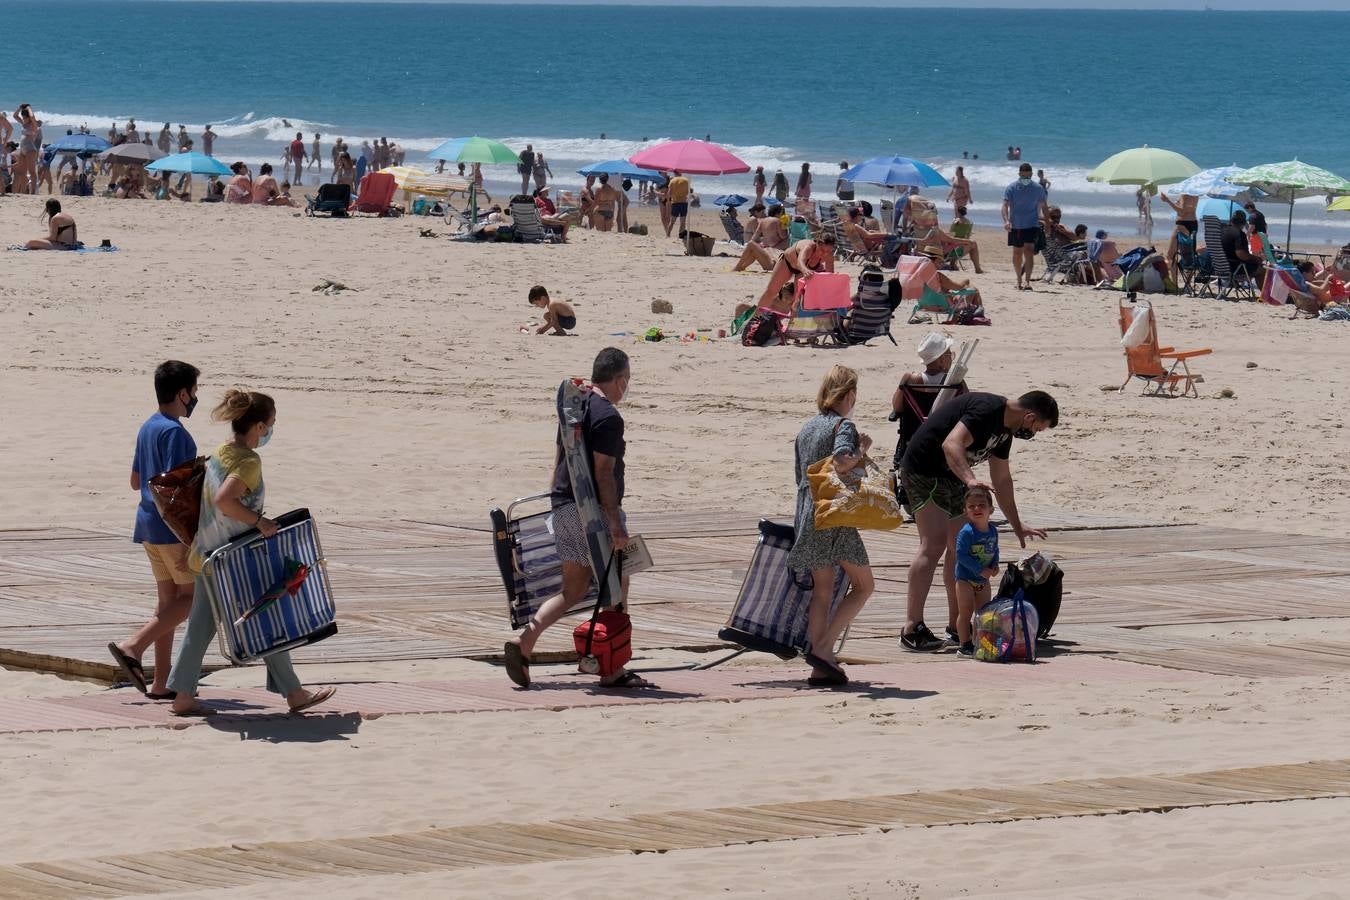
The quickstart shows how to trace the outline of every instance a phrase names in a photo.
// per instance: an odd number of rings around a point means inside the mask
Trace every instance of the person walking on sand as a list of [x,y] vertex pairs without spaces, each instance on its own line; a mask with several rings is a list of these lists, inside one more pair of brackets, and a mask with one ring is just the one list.
[[304,163],[308,156],[302,133],[297,131],[295,138],[289,145],[289,154],[293,171],[293,177],[289,180],[297,186],[302,184],[302,175],[304,168]]
[[[612,347],[601,350],[593,362],[591,385],[582,424],[584,444],[590,455],[590,466],[613,552],[619,553],[630,543],[622,504],[625,488],[625,423],[616,406],[625,398],[631,381],[630,358],[621,350]],[[509,678],[522,689],[530,687],[530,657],[541,635],[586,595],[593,583],[592,563],[585,528],[579,512],[559,432],[552,488],[552,526],[562,567],[562,591],[544,602],[518,637],[504,646],[505,666]],[[602,679],[600,687],[629,689],[655,687],[637,674],[621,669]],[[621,605],[626,606],[630,581],[626,575],[621,578]]]
[[[219,446],[207,461],[197,535],[188,554],[188,567],[195,579],[187,626],[166,687],[175,693],[171,712],[178,716],[205,716],[215,711],[196,700],[203,658],[216,632],[216,619],[202,572],[206,556],[253,528],[267,539],[278,533],[277,525],[264,515],[265,490],[261,458],[256,450],[270,443],[278,413],[270,395],[232,388],[212,413],[213,420],[231,424],[231,438]],[[305,690],[294,670],[288,651],[266,656],[267,689],[284,697],[292,713],[300,712],[330,699],[336,690],[329,686],[313,691]]]
[[321,134],[315,133],[313,138],[312,149],[309,160],[308,168],[313,168],[317,167],[320,174],[323,172],[321,146]]
[[666,235],[669,237],[674,229],[675,221],[680,220],[677,235],[686,231],[690,196],[692,188],[689,179],[676,170],[667,185],[667,200],[669,204],[669,215],[665,224]]
[[[816,530],[814,502],[806,469],[827,457],[840,475],[863,465],[872,442],[868,435],[860,433],[849,417],[857,402],[858,373],[842,365],[834,365],[823,379],[816,396],[817,413],[803,425],[795,440],[794,467],[797,488],[794,542],[788,557],[788,566],[796,573],[809,572],[814,584],[808,610],[807,632],[810,649],[803,658],[813,668],[808,685],[830,687],[848,684],[848,676],[834,655],[835,643],[875,590],[869,558],[858,528],[840,527]],[[831,613],[836,568],[842,568],[850,582],[850,589]]]
[[969,182],[964,172],[964,166],[957,166],[954,175],[947,199],[952,205],[958,216],[963,214],[959,210],[970,207],[971,195]]
[[[162,520],[150,490],[150,479],[197,457],[197,445],[180,420],[190,417],[197,404],[199,369],[183,361],[167,360],[156,368],[153,381],[159,409],[142,424],[137,436],[130,478],[131,489],[140,493],[132,539],[143,546],[156,584],[157,604],[154,615],[127,640],[108,644],[108,649],[124,675],[142,693],[155,700],[171,700],[175,696],[166,688],[172,659],[174,629],[187,618],[192,602],[193,580],[187,564],[187,549]],[[154,681],[148,686],[142,663],[143,653],[153,645],[155,654]]]
[[920,544],[908,571],[906,618],[899,641],[903,649],[924,652],[940,649],[945,644],[924,624],[924,608],[935,570],[944,553],[956,560],[955,539],[964,523],[964,499],[967,488],[990,487],[975,475],[973,468],[988,459],[991,489],[1022,548],[1030,538],[1045,538],[1045,531],[1024,525],[1017,510],[1009,461],[1012,439],[1028,440],[1044,429],[1057,427],[1059,417],[1058,404],[1049,394],[1035,389],[1013,400],[989,393],[973,392],[944,402],[918,428],[906,447],[898,475],[916,522]]
[[215,132],[213,132],[211,124],[207,124],[202,134],[203,153],[208,156],[214,156],[214,141],[217,136]]
[[533,174],[535,162],[535,153],[531,144],[527,144],[526,149],[519,154],[518,174],[522,177],[520,194],[529,194],[529,184]]
[[1017,289],[1030,291],[1035,260],[1037,239],[1040,235],[1040,221],[1050,219],[1045,190],[1032,179],[1032,166],[1028,163],[1022,163],[1019,168],[1019,177],[1005,191],[1002,207],[1003,224],[1008,235],[1007,242],[1013,249],[1013,261],[1017,284]]

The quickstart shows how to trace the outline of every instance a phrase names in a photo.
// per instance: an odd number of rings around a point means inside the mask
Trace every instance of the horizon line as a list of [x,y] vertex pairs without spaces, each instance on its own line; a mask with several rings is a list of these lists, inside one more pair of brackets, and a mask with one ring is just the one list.
[[[1013,0],[1000,5],[952,7],[950,0],[848,0],[846,4],[830,7],[834,11],[850,9],[939,9],[954,12],[996,12],[1026,10],[1057,12],[1067,11],[1104,13],[1133,11],[1169,14],[1182,14],[1207,12],[1246,13],[1273,12],[1350,14],[1350,10],[1311,6],[1295,2],[1236,8],[1221,0],[1193,0],[1195,8],[1179,8],[1165,0],[1151,0],[1156,5],[1126,5],[1104,9],[1088,0]],[[539,6],[663,8],[681,8],[690,6],[756,9],[792,8],[819,6],[817,0],[685,0],[677,3],[672,0],[500,0],[142,0],[153,3],[251,3],[256,4],[279,3],[358,5],[512,6],[516,5]],[[43,0],[44,5],[80,0]]]

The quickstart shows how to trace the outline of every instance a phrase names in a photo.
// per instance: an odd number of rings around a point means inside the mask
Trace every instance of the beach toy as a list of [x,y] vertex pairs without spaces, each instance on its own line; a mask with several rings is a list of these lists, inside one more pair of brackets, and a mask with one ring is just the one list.
[[1039,627],[1039,618],[1035,607],[1024,598],[1022,591],[1018,590],[1014,595],[995,598],[976,612],[974,641],[977,659],[990,662],[1035,661],[1036,638]]
[[650,342],[658,342],[664,340],[665,336],[661,328],[653,327],[646,330],[643,336],[643,340]]

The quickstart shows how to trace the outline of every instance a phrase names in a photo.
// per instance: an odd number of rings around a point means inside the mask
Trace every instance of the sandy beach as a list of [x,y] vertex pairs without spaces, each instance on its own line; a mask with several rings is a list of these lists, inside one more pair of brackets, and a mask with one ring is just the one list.
[[[813,408],[819,376],[837,362],[861,373],[856,420],[888,459],[896,438],[886,417],[896,376],[915,367],[914,345],[934,326],[895,321],[894,339],[851,349],[751,348],[714,335],[763,288],[765,273],[735,273],[727,243],[711,258],[684,257],[676,240],[574,230],[566,246],[457,244],[439,219],[306,219],[299,210],[63,197],[87,245],[111,238],[117,253],[6,252],[0,296],[0,530],[60,526],[130,532],[136,499],[126,483],[137,425],[154,409],[151,372],[166,357],[200,367],[202,405],[187,426],[205,453],[226,437],[205,413],[231,385],[270,392],[279,404],[275,437],[265,451],[269,509],[309,506],[317,520],[481,522],[489,508],[547,488],[554,452],[553,392],[562,376],[587,375],[596,351],[612,344],[631,354],[626,507],[635,511],[724,510],[784,517],[793,508],[792,439]],[[1024,687],[949,672],[979,665],[947,659],[912,663],[915,684],[932,685],[933,695],[872,697],[808,692],[777,700],[369,718],[330,740],[306,739],[304,723],[284,723],[254,740],[220,727],[0,735],[0,821],[9,822],[0,866],[127,853],[360,837],[492,823],[529,823],[976,787],[1189,772],[1343,759],[1350,730],[1342,709],[1345,674],[1229,677],[1073,655],[1044,667],[1060,677]],[[974,387],[1012,396],[1039,387],[1059,399],[1061,426],[1017,447],[1011,461],[1025,520],[1056,511],[1309,536],[1302,550],[1340,541],[1335,524],[1350,514],[1350,478],[1340,460],[1350,375],[1342,366],[1344,323],[1289,319],[1289,308],[1168,296],[1153,298],[1164,344],[1214,348],[1193,367],[1205,376],[1198,399],[1148,399],[1125,380],[1115,292],[1038,283],[1034,293],[1015,292],[1003,232],[977,231],[986,273],[974,276],[993,327],[951,329],[956,340],[981,340],[968,377]],[[1341,897],[1350,868],[1336,842],[1350,804],[1345,797],[1128,814],[923,827],[620,856],[377,876],[328,875],[249,886],[249,897],[575,897],[634,893],[657,897],[891,898],[944,897]],[[317,666],[296,655],[306,682],[505,680],[499,667],[460,659]],[[0,709],[9,701],[103,695],[108,685],[0,668]],[[539,318],[525,294],[537,282],[577,309],[576,336],[540,337],[519,330]],[[0,244],[41,235],[40,198],[0,197]],[[1268,622],[1189,625],[1193,639],[1265,642]],[[1287,641],[1350,640],[1343,618],[1287,623]],[[214,675],[212,690],[260,685],[251,667]],[[144,591],[126,595],[126,608],[149,610],[154,597],[147,567]],[[223,896],[234,887],[207,884],[162,896]],[[325,278],[350,288],[334,294],[313,291]],[[673,314],[653,314],[652,300],[669,300]],[[706,210],[695,227],[721,233]],[[655,325],[671,339],[640,340]]]

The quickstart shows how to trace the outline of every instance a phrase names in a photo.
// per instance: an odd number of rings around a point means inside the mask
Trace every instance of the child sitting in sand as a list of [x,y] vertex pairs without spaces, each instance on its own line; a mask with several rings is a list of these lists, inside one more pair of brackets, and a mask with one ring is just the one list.
[[990,600],[989,579],[999,574],[998,530],[988,522],[992,512],[992,494],[986,487],[978,486],[967,489],[964,501],[964,510],[967,522],[958,533],[956,540],[956,588],[958,608],[957,628],[960,645],[957,651],[961,657],[973,658],[972,619],[976,610]]
[[567,336],[567,329],[574,329],[577,323],[575,312],[570,304],[560,301],[551,301],[547,289],[541,285],[536,285],[529,290],[528,301],[531,305],[545,310],[544,324],[537,329],[535,333],[541,335],[551,331],[554,336]]

